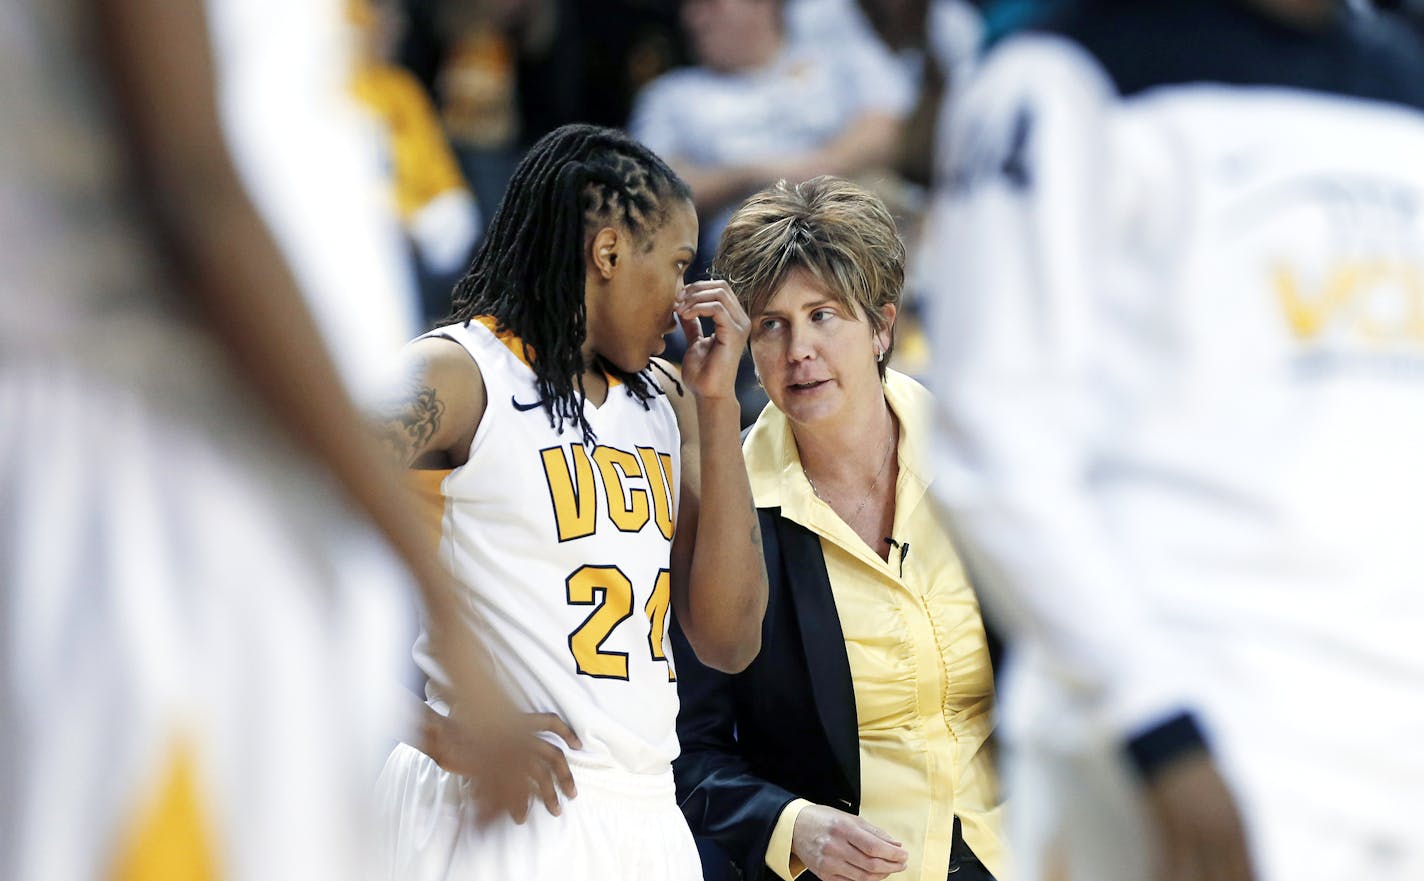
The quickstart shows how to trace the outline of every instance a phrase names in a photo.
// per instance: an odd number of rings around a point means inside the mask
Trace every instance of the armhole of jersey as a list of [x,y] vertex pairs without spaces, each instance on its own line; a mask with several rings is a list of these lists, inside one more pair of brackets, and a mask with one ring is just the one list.
[[[469,326],[454,325],[433,329],[417,339],[435,338],[448,340],[460,346],[475,364],[485,393],[485,409],[468,449],[465,463],[448,472],[453,475],[473,464],[488,435],[494,430],[491,426],[501,396],[508,393],[507,386],[502,382],[492,382],[491,376],[499,373],[499,366],[490,363],[493,359],[486,343],[494,338],[482,327],[472,322]],[[481,338],[480,333],[486,334],[486,338]]]

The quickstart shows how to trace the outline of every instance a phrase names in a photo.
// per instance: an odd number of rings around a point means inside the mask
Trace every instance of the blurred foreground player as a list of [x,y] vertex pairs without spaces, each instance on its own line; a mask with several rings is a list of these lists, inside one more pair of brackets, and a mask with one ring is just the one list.
[[[354,571],[348,561],[382,540],[403,557],[422,587],[433,618],[444,619],[453,596],[446,577],[423,553],[394,476],[364,434],[298,289],[232,166],[218,116],[204,7],[199,2],[6,0],[0,11],[0,332],[0,743],[0,877],[34,879],[353,879],[365,872],[372,766],[396,717],[379,684],[393,676],[399,609],[392,571]],[[453,643],[442,630],[432,639],[457,694],[498,701],[467,642]],[[492,704],[483,728],[472,731],[500,778],[488,791],[523,799],[529,785],[500,744],[505,716]],[[337,24],[335,2],[310,9]]]
[[1055,849],[1077,881],[1172,879],[1424,878],[1424,584],[1424,467],[1424,55],[1415,35],[1390,18],[1359,15],[1324,0],[1075,2],[1052,26],[1009,39],[991,54],[953,122],[937,219],[936,373],[944,467],[938,485],[986,598],[1017,639],[1002,695],[1010,757],[1011,835],[1027,877],[1042,877]]

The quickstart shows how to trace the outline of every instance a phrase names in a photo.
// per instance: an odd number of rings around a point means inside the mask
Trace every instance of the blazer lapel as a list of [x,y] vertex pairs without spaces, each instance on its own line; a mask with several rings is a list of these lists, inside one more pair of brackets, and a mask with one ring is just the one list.
[[782,517],[776,517],[777,530],[796,617],[803,641],[815,705],[841,770],[858,806],[860,794],[859,744],[853,685],[842,629],[831,589],[819,538],[807,529]]

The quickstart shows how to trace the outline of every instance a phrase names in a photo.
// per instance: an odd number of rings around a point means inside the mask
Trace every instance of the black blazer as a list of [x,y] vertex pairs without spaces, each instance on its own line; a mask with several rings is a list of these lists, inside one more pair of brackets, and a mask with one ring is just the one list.
[[[676,726],[682,750],[674,765],[678,800],[694,835],[715,841],[732,859],[748,881],[780,881],[765,863],[765,852],[780,812],[796,797],[859,814],[860,804],[859,736],[852,679],[843,636],[818,535],[780,516],[780,508],[758,508],[769,586],[760,655],[739,675],[722,674],[699,663],[675,621],[672,636],[681,705]],[[990,635],[991,659],[997,663],[998,645]]]
[[758,509],[769,581],[769,594],[760,654],[745,671],[733,677],[702,666],[674,622],[673,644],[681,705],[677,726],[682,751],[674,766],[679,802],[694,834],[715,840],[751,881],[777,878],[765,865],[765,852],[780,811],[797,796],[858,814],[860,798],[859,742],[852,681],[847,654],[818,536],[797,524],[781,518],[779,509]]

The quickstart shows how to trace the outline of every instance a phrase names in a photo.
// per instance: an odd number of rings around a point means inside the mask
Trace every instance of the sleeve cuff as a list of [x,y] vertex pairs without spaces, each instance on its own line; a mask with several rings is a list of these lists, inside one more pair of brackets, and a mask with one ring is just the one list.
[[1142,778],[1150,780],[1164,768],[1183,756],[1193,753],[1207,750],[1207,742],[1195,718],[1188,712],[1181,712],[1151,727],[1127,740],[1126,748],[1129,756]]
[[789,803],[782,810],[770,839],[765,856],[766,865],[779,877],[785,881],[793,881],[798,876],[806,871],[806,866],[797,858],[791,852],[795,823],[801,811],[812,804],[808,800],[798,798]]

